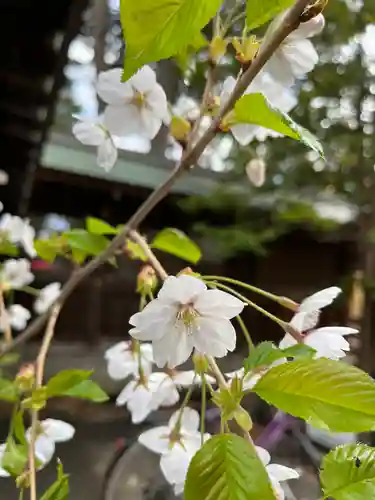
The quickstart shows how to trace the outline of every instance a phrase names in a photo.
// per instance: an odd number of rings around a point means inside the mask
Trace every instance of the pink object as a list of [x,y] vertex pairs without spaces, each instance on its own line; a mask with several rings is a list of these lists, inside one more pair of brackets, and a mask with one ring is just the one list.
[[31,265],[31,269],[34,271],[46,270],[51,268],[52,266],[51,264],[47,262],[40,259],[35,259],[37,260],[32,261]]

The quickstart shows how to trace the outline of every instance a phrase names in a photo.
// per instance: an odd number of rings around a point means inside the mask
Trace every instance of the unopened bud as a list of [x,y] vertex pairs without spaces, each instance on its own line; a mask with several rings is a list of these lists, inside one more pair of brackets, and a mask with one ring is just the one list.
[[248,178],[252,184],[256,187],[260,187],[264,184],[266,177],[266,166],[263,160],[258,158],[250,160],[246,167],[246,173]]
[[35,380],[35,368],[34,364],[30,363],[22,366],[15,379],[15,383],[17,387],[21,392],[25,392],[29,391],[33,388]]
[[216,63],[226,54],[228,43],[228,41],[219,36],[215,36],[212,40],[209,47],[209,51],[211,60],[215,63]]
[[193,356],[193,362],[195,370],[195,372],[199,374],[203,374],[207,372],[209,368],[209,365],[206,356],[203,355],[199,353],[195,353]]
[[218,96],[210,95],[207,100],[206,109],[206,113],[211,115],[212,116],[217,116],[219,111],[220,111],[220,97]]
[[152,266],[148,265],[144,265],[137,277],[137,292],[141,294],[148,294],[156,289],[158,283],[158,279],[155,271]]
[[178,141],[186,141],[191,130],[191,125],[189,121],[181,117],[177,116],[173,116],[171,121],[170,128],[170,132],[173,137]]
[[248,432],[252,429],[253,423],[251,417],[247,411],[243,408],[240,405],[237,410],[234,413],[234,418],[239,426],[245,431]]
[[293,312],[297,312],[298,310],[299,304],[294,301],[293,300],[286,297],[279,297],[278,299],[278,303],[284,307],[293,311]]
[[232,40],[232,44],[236,52],[236,58],[240,63],[244,65],[248,65],[254,58],[258,50],[260,45],[255,36],[251,36],[247,38],[242,40],[235,38]]
[[28,489],[30,486],[30,472],[28,471],[26,471],[16,478],[16,486],[17,488],[22,490],[24,489]]

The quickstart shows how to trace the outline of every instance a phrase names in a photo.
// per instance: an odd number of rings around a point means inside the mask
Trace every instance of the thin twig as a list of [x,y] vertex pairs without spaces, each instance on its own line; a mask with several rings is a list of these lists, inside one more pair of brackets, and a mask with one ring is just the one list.
[[207,72],[206,82],[203,95],[202,97],[200,110],[199,115],[195,122],[192,130],[190,134],[187,150],[191,151],[194,146],[194,143],[199,131],[200,126],[206,110],[213,87],[214,83],[214,73],[215,69],[210,62]]
[[3,290],[0,290],[0,320],[2,324],[1,326],[3,327],[4,331],[4,339],[6,344],[9,345],[12,343],[13,339],[12,332],[9,320],[9,316],[5,306]]
[[[311,0],[298,0],[289,10],[278,27],[266,38],[257,55],[248,69],[243,73],[226,104],[221,111],[218,117],[214,119],[210,127],[202,136],[191,150],[187,151],[181,160],[163,184],[156,188],[128,221],[121,233],[116,236],[106,250],[74,274],[64,286],[59,297],[59,302],[62,303],[84,279],[91,275],[94,271],[109,260],[124,243],[131,230],[137,228],[161,200],[165,198],[177,180],[196,163],[206,147],[217,134],[221,121],[234,106],[237,101],[287,36],[299,25],[300,17]],[[27,329],[10,344],[1,348],[0,357],[31,338],[38,333],[48,319],[51,309],[31,323]]]
[[149,262],[161,279],[164,280],[168,277],[168,274],[163,267],[160,262],[152,251],[144,237],[141,236],[137,231],[133,230],[134,231],[130,231],[129,235],[134,241],[136,243],[141,247]]
[[[43,383],[44,370],[47,356],[54,335],[56,323],[58,317],[61,309],[61,303],[59,302],[53,306],[39,353],[36,362],[36,372],[34,389],[39,389]],[[30,500],[37,500],[36,479],[35,443],[37,438],[38,424],[38,410],[31,410],[31,425],[29,447],[29,462],[30,484]]]

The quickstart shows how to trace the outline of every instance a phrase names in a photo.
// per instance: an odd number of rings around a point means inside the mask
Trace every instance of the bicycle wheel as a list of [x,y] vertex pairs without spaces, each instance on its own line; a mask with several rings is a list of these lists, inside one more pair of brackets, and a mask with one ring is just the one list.
[[166,482],[160,469],[160,456],[151,452],[137,442],[135,442],[124,450],[112,467],[110,472],[106,478],[103,491],[103,500],[178,500],[173,492],[173,488]]

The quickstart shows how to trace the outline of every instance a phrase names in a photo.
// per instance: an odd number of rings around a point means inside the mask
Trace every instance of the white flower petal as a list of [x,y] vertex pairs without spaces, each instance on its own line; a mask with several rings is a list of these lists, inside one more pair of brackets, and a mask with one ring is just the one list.
[[55,450],[55,442],[50,438],[41,434],[35,441],[35,455],[40,462],[42,462],[42,466],[43,466],[50,462],[54,454]]
[[340,288],[333,286],[319,291],[308,297],[302,301],[299,307],[299,312],[309,312],[324,308],[332,303],[342,291]]
[[242,301],[233,296],[228,293],[218,290],[206,290],[198,296],[194,304],[194,308],[203,316],[213,316],[218,318],[231,319],[241,313],[245,305]]
[[109,348],[105,351],[104,357],[106,360],[110,360],[111,358],[115,358],[123,355],[131,350],[131,341],[122,341],[115,344]]
[[257,131],[259,127],[257,125],[245,124],[235,124],[230,129],[234,137],[240,145],[245,146],[249,144],[254,138]]
[[66,422],[60,420],[52,419],[46,419],[41,422],[41,425],[46,436],[51,439],[55,442],[64,442],[69,440],[73,438],[75,431],[74,427],[70,424]]
[[194,347],[194,338],[185,328],[181,329],[176,326],[170,326],[166,334],[160,339],[153,342],[153,352],[155,363],[159,368],[163,368],[167,362],[168,368],[173,368],[183,363],[188,359],[192,352]]
[[141,93],[149,92],[149,91],[153,90],[156,85],[158,85],[156,81],[156,74],[154,70],[149,66],[145,65],[136,72],[127,82],[137,91]]
[[271,457],[268,451],[261,447],[257,446],[255,446],[256,450],[257,453],[259,458],[266,467],[269,463],[271,459]]
[[118,136],[136,135],[144,133],[144,126],[139,108],[132,104],[128,104],[123,106],[109,105],[107,106],[104,112],[104,121],[106,126],[111,134]]
[[180,275],[179,277],[171,276],[167,278],[158,294],[158,299],[165,304],[177,304],[175,303],[186,304],[192,302],[203,292],[208,289],[207,288],[203,281],[193,276],[185,275]]
[[236,344],[236,333],[234,328],[230,321],[225,319],[200,317],[199,320],[199,327],[193,332],[194,344],[195,346],[202,354],[211,355],[215,357],[222,357],[226,355],[227,351],[234,351]]
[[98,147],[97,152],[97,162],[98,166],[102,168],[107,172],[111,170],[116,162],[118,157],[118,152],[113,140],[110,136],[106,136],[105,138]]
[[295,78],[292,67],[284,56],[283,52],[279,48],[274,54],[265,65],[265,69],[277,82],[286,87],[292,87],[294,84]]
[[310,312],[298,312],[295,314],[289,324],[294,327],[298,331],[302,333],[310,330],[315,327],[319,320],[320,314],[320,310],[314,310]]
[[27,309],[22,306],[18,304],[13,304],[15,305],[10,306],[8,311],[9,313],[9,317],[10,325],[16,330],[23,330],[26,326],[28,321],[31,317],[31,313]]
[[296,470],[282,465],[276,464],[269,464],[266,468],[270,476],[278,481],[283,481],[292,479],[296,479],[300,477],[300,475]]
[[0,477],[9,477],[10,475],[6,470],[1,467],[3,458],[6,448],[6,443],[2,444],[0,444]]
[[308,40],[299,40],[297,41],[290,41],[290,43],[285,43],[282,47],[284,57],[286,58],[292,69],[292,71],[295,77],[301,77],[313,70],[314,66],[319,62],[319,57],[312,43]]
[[188,468],[193,455],[185,450],[179,446],[175,446],[171,451],[165,454],[161,457],[160,466],[163,474],[167,481],[171,484],[184,484]]
[[122,70],[119,68],[115,68],[99,74],[97,86],[97,92],[100,98],[106,103],[114,105],[121,105],[125,103],[133,97],[134,92],[128,82],[123,83],[121,82]]
[[155,138],[160,129],[162,125],[162,120],[159,116],[155,114],[153,110],[147,108],[147,107],[143,106],[140,110],[140,114],[142,122],[142,135],[151,140]]
[[85,145],[94,146],[99,146],[105,138],[105,132],[103,128],[99,126],[99,124],[95,122],[80,121],[73,125],[72,132],[76,139]]
[[280,342],[279,344],[279,348],[281,349],[285,349],[292,346],[297,344],[297,341],[293,338],[291,334],[287,333]]
[[34,304],[34,309],[37,314],[41,314],[47,311],[49,308],[55,301],[59,296],[61,292],[61,284],[56,282],[48,285],[40,290],[39,296],[36,300]]
[[336,335],[343,336],[350,335],[359,333],[357,329],[352,328],[348,327],[332,326],[328,327],[321,327],[315,330],[314,333],[320,332],[318,333],[323,334]]
[[[186,406],[183,410],[181,420],[181,429],[189,431],[197,431],[199,427],[200,418],[199,413],[195,410]],[[175,426],[180,415],[180,411],[178,409],[171,417],[168,423],[168,427],[172,430]]]
[[109,360],[107,366],[108,376],[114,380],[122,380],[128,377],[129,375],[138,373],[138,361],[134,359],[126,361],[118,357]]
[[176,320],[178,309],[173,306],[164,304],[158,299],[156,299],[151,302],[139,313],[134,314],[129,320],[130,324],[135,325],[135,329],[130,330],[129,334],[134,338],[141,340],[159,340],[167,333],[169,328],[173,326]]
[[119,406],[126,404],[133,395],[134,392],[137,384],[137,381],[133,380],[128,383],[120,393],[117,398],[116,401],[116,405]]
[[148,416],[154,409],[153,404],[153,395],[152,391],[142,385],[138,385],[127,403],[127,407],[131,415],[133,424],[138,424],[145,420]]
[[153,428],[146,431],[139,435],[138,440],[141,444],[147,448],[155,453],[162,454],[168,452],[170,443],[169,434],[170,436],[170,428],[166,426],[161,426],[159,427]]
[[298,28],[288,37],[297,38],[310,38],[317,35],[321,33],[325,26],[325,20],[324,15],[320,14],[305,22],[300,24]]
[[168,125],[170,122],[170,114],[169,112],[167,98],[163,88],[157,83],[150,91],[147,95],[147,105],[160,120],[162,120],[165,125]]

